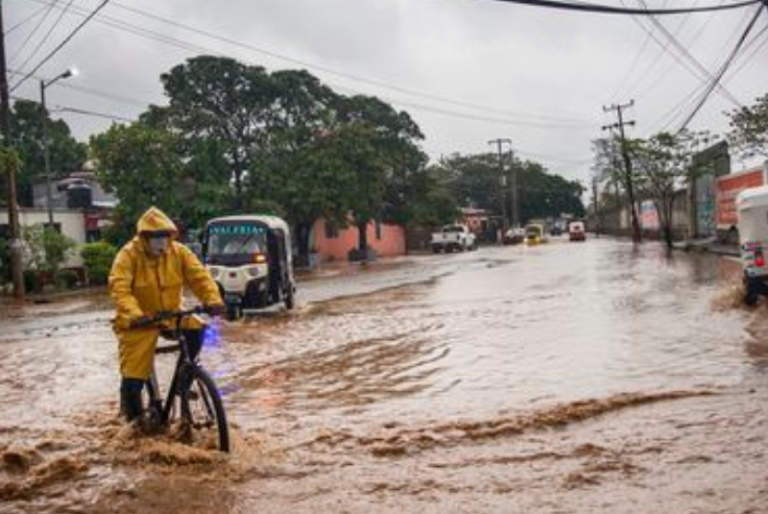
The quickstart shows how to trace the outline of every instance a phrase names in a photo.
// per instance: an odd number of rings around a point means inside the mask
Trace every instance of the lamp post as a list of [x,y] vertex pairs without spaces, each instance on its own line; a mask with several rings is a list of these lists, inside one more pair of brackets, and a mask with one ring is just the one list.
[[47,113],[45,92],[46,88],[52,85],[59,80],[68,78],[77,75],[76,70],[70,68],[54,78],[47,81],[43,79],[40,80],[40,86],[41,106],[43,119],[42,122],[44,160],[46,180],[46,203],[48,215],[48,223],[50,228],[53,228],[54,221],[52,203],[52,190],[50,166]]

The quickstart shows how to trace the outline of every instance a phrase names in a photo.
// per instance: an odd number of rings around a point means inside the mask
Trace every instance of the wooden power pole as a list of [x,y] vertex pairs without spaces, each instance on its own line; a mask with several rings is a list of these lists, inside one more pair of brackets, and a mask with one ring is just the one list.
[[610,125],[602,126],[603,130],[613,129],[617,128],[619,131],[621,151],[624,163],[624,183],[627,193],[630,211],[633,241],[640,242],[641,238],[640,226],[637,211],[634,190],[634,181],[632,169],[632,164],[626,140],[624,128],[625,125],[633,126],[636,122],[632,121],[625,121],[623,117],[623,110],[634,105],[634,100],[626,104],[612,105],[608,107],[603,107],[604,112],[616,111],[618,122]]
[[[10,245],[10,256],[11,272],[14,289],[14,295],[16,299],[23,300],[25,295],[21,254],[20,227],[19,223],[16,184],[17,160],[6,157],[7,191]],[[2,150],[6,152],[11,149],[10,116],[10,103],[7,73],[4,24],[3,19],[3,4],[0,0],[0,130],[2,134]]]

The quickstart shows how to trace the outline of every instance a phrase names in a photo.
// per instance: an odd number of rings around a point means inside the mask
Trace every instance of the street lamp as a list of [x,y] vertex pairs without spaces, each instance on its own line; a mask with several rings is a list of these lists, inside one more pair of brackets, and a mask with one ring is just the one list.
[[49,152],[48,131],[47,115],[45,93],[46,88],[52,85],[59,80],[68,78],[77,75],[77,70],[70,68],[59,75],[52,79],[48,80],[40,79],[40,85],[41,105],[43,120],[42,119],[44,159],[46,182],[46,200],[48,216],[48,222],[51,229],[54,223],[52,204],[52,196]]

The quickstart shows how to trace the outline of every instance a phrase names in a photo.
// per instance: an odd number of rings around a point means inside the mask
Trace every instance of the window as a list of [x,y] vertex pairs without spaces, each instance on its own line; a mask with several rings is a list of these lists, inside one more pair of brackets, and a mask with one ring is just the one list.
[[375,236],[377,240],[381,240],[382,238],[382,228],[381,223],[379,220],[375,220]]

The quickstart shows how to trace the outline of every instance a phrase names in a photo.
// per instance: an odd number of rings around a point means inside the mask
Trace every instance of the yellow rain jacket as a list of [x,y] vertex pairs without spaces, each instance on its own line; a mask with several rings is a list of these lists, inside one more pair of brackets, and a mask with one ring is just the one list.
[[[181,308],[183,287],[187,285],[204,305],[219,305],[223,304],[218,288],[208,271],[190,249],[174,240],[179,233],[175,225],[160,209],[152,207],[143,214],[137,225],[137,235],[121,249],[114,261],[109,278],[109,291],[116,307],[116,315],[113,320],[113,328],[119,340],[119,354],[121,374],[125,378],[147,379],[151,371],[157,341],[160,331],[157,327],[134,329],[130,328],[131,323],[144,315],[153,315],[162,310],[177,310]],[[153,231],[167,231],[171,233],[171,241],[166,252],[158,257],[153,256],[149,251],[146,241],[140,234]],[[202,328],[202,320],[188,318],[184,328]]]

